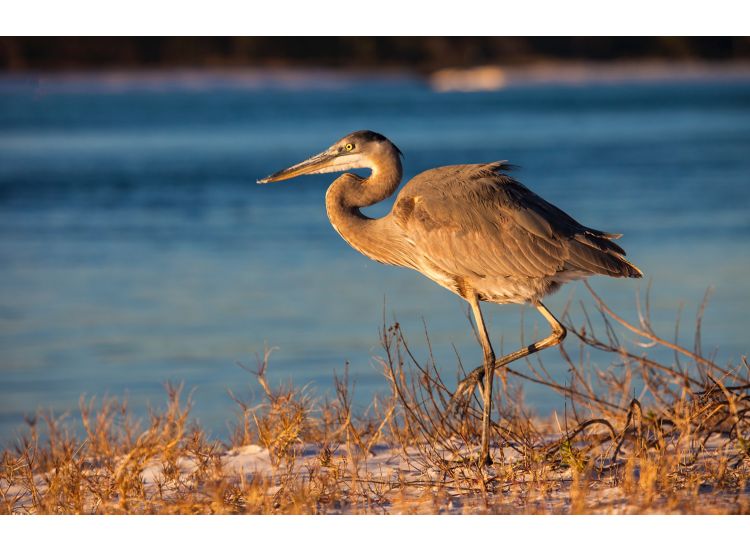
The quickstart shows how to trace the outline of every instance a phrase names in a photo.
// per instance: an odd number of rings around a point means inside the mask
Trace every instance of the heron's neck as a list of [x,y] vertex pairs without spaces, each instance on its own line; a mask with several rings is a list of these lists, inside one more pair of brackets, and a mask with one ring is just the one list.
[[386,169],[376,164],[369,178],[362,178],[353,174],[345,174],[333,181],[326,194],[326,208],[328,216],[335,230],[355,249],[374,260],[389,264],[402,265],[398,251],[394,224],[390,223],[389,216],[378,219],[369,218],[362,213],[360,209],[377,203],[391,196],[398,187],[402,177],[401,161],[397,158],[395,162],[391,162]]
[[327,192],[327,196],[332,195],[339,199],[341,205],[351,209],[356,209],[371,206],[391,196],[399,186],[402,178],[402,168],[400,159],[396,158],[385,161],[375,161],[372,167],[372,172],[369,178],[362,178],[353,174],[345,174],[335,180]]

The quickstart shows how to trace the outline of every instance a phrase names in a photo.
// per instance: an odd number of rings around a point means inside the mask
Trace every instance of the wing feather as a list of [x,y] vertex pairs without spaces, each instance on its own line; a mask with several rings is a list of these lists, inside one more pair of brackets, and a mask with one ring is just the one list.
[[504,161],[499,163],[442,167],[422,173],[409,182],[399,196],[393,210],[395,220],[425,258],[438,269],[457,276],[545,278],[569,270],[592,274],[605,274],[615,276],[640,276],[640,271],[622,258],[624,250],[610,240],[620,235],[606,233],[581,225],[566,213],[540,197],[502,171],[507,166]]

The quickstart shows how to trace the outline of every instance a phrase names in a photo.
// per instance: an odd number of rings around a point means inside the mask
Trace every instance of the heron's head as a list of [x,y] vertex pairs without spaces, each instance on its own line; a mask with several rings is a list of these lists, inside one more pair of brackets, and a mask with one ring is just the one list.
[[352,133],[339,140],[324,151],[290,167],[283,169],[256,182],[262,184],[285,180],[304,175],[346,171],[351,169],[362,168],[369,168],[374,170],[385,162],[396,162],[400,170],[400,151],[392,142],[382,135],[368,130],[360,130]]

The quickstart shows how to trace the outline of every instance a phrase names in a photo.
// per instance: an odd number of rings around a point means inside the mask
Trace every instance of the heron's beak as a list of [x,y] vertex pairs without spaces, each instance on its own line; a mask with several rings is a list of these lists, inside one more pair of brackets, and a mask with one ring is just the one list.
[[290,179],[298,176],[323,172],[330,171],[330,168],[336,165],[336,160],[340,155],[334,151],[327,150],[311,157],[304,161],[270,175],[265,178],[257,180],[258,185]]

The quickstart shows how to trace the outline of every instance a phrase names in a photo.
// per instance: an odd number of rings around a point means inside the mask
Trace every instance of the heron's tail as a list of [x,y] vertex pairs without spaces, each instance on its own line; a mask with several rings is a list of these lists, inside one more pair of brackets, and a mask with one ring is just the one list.
[[588,230],[580,234],[576,235],[569,248],[570,256],[566,263],[568,269],[584,271],[593,274],[600,274],[618,277],[640,278],[644,275],[639,268],[624,258],[626,253],[621,247],[611,240],[621,235],[604,233],[594,230]]
[[624,269],[622,273],[622,276],[633,278],[642,278],[643,272],[636,266],[620,256],[620,261],[623,265]]

